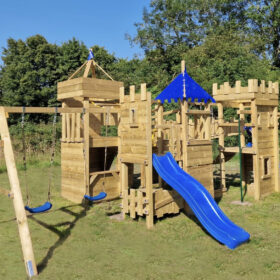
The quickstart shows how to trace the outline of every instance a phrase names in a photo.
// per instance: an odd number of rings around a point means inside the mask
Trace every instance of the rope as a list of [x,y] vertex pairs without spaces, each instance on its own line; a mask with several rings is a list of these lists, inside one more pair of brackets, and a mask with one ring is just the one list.
[[57,130],[56,132],[57,117],[58,109],[59,108],[55,107],[55,112],[53,120],[52,134],[52,138],[51,155],[50,164],[49,173],[49,177],[48,192],[48,196],[47,198],[49,202],[51,199],[51,189],[53,181],[53,167],[55,152],[56,140],[56,136]]
[[28,206],[30,202],[30,197],[29,188],[27,182],[27,171],[26,154],[26,150],[25,133],[25,108],[23,105],[22,110],[22,117],[21,121],[22,135],[22,142],[23,156],[23,160],[24,178],[24,182],[26,193],[26,205]]

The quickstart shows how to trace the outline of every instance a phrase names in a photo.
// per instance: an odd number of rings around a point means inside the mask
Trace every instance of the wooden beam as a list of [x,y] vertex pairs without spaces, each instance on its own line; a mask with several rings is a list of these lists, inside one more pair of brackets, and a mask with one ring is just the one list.
[[173,196],[175,197],[170,196],[163,199],[157,202],[156,202],[155,206],[155,210],[159,209],[159,208],[163,207],[168,204],[175,201],[176,199],[180,198],[180,195],[176,194],[178,195]]
[[[168,111],[162,113],[163,117],[164,116],[176,113],[180,111],[179,109],[176,109]],[[162,104],[161,105],[162,107]]]
[[191,115],[211,115],[211,111],[207,110],[188,110],[186,113],[186,114]]
[[4,108],[0,106],[0,132],[1,138],[4,142],[4,155],[11,188],[11,192],[13,193],[13,202],[15,213],[17,220],[18,227],[25,265],[27,274],[30,278],[33,276],[38,274],[34,255],[30,232],[29,230],[28,223],[23,201],[22,196],[20,185],[18,177],[14,155],[11,141],[7,122]]
[[125,214],[128,213],[128,197],[127,199],[128,191],[128,187],[129,189],[128,182],[128,165],[124,163],[121,163],[121,169],[120,173],[121,181],[121,187],[122,205],[123,210],[122,212],[123,218],[125,218]]
[[89,179],[90,181],[89,174],[90,163],[89,154],[89,131],[90,119],[90,115],[88,111],[89,105],[89,100],[87,99],[86,98],[83,102],[83,106],[87,111],[84,115],[84,124],[83,128],[84,134],[83,140],[84,138],[84,146],[85,152],[84,150],[85,156],[85,175],[84,173],[85,179],[85,187],[88,188],[89,188]]
[[[254,187],[255,191],[254,192],[254,196],[255,200],[259,200],[260,198],[260,167],[259,158],[258,139],[258,129],[257,127],[253,127],[252,132],[252,144],[256,153],[257,154],[253,156],[253,163],[254,183]],[[257,107],[257,100],[253,100],[251,105],[252,115],[251,120],[252,122],[257,124],[258,122],[257,120],[258,116]]]
[[[148,229],[152,228],[154,224],[154,207],[153,186],[153,174],[152,153],[152,140],[151,119],[151,93],[147,91],[146,117],[146,134],[148,163],[145,168],[145,173],[146,193],[146,197],[148,200],[147,208],[148,210],[148,214],[146,214],[146,224]],[[145,90],[144,88],[145,92],[146,94],[146,88]]]
[[274,126],[273,130],[274,152],[274,167],[275,185],[275,190],[276,192],[280,192],[279,179],[279,144],[278,125],[278,107],[274,107],[273,110]]
[[86,64],[87,62],[86,60],[75,72],[67,79],[69,80],[73,78],[74,78],[75,75],[78,74],[78,71],[79,73]]
[[[25,113],[48,114],[55,114],[56,112],[56,108],[54,107],[25,107]],[[66,107],[64,108],[61,107],[57,108],[57,113],[83,113],[83,108],[72,108]],[[91,107],[86,108],[85,113],[89,112],[92,113],[106,113],[108,109],[108,106],[107,108],[99,107]],[[10,113],[23,113],[23,107],[3,107],[5,112]],[[112,106],[113,107],[109,108],[109,113],[119,113],[119,108]]]

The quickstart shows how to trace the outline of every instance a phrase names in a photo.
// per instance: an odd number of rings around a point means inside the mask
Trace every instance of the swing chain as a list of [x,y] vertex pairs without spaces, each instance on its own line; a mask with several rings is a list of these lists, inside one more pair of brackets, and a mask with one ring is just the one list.
[[29,186],[28,188],[27,179],[27,171],[26,154],[26,149],[25,132],[25,106],[22,107],[22,108],[21,129],[22,127],[22,142],[23,156],[23,160],[24,178],[24,183],[26,191],[26,201],[27,199],[26,205],[29,205],[30,201]]
[[56,129],[57,119],[58,109],[59,108],[55,107],[55,112],[53,120],[52,129],[52,141],[51,152],[51,156],[49,172],[49,177],[48,194],[48,201],[52,200],[51,199],[51,189],[53,181],[53,166],[55,153],[56,141],[56,136],[57,132]]

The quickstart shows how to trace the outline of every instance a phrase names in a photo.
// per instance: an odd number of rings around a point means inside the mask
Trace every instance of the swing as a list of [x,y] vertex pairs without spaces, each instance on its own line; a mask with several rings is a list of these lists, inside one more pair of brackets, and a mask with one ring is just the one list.
[[[104,189],[105,175],[104,173],[103,190],[103,191],[99,193],[99,194],[95,196],[91,196],[87,194],[84,195],[84,199],[88,201],[94,202],[95,201],[99,201],[105,199],[107,196],[107,194]],[[106,166],[107,150],[107,145],[105,148],[104,171],[105,171]],[[84,161],[86,160],[85,149],[85,140],[84,142],[83,153],[84,157]],[[108,113],[107,111],[106,118],[106,137],[107,135],[107,123]],[[86,189],[86,193],[90,192],[89,191],[89,187],[87,183]],[[83,111],[82,117],[83,125],[84,123],[84,113]],[[86,169],[85,170],[85,175],[86,173]],[[86,168],[86,164],[85,167]]]
[[23,153],[24,171],[25,183],[27,198],[27,202],[25,208],[25,210],[29,212],[34,214],[38,213],[42,213],[48,211],[52,208],[52,203],[50,202],[51,194],[51,190],[52,178],[53,174],[52,170],[54,159],[55,152],[56,138],[56,134],[57,114],[57,108],[55,109],[55,113],[53,121],[53,137],[51,151],[51,156],[49,172],[49,177],[48,196],[48,200],[43,204],[39,206],[34,208],[29,206],[30,200],[28,185],[27,183],[26,176],[27,167],[26,162],[26,153],[25,134],[24,130],[25,118],[25,107],[23,107],[22,120],[21,125],[22,123],[22,137],[23,149]]

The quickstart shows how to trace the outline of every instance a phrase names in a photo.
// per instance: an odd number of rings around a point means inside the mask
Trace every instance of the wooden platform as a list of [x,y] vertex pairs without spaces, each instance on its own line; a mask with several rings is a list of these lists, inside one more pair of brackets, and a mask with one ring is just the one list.
[[62,100],[77,97],[89,98],[106,99],[119,99],[119,88],[124,84],[121,82],[113,81],[93,78],[89,78],[81,77],[82,78],[77,78],[61,82],[58,83],[57,87],[58,91],[57,98],[58,100]]

